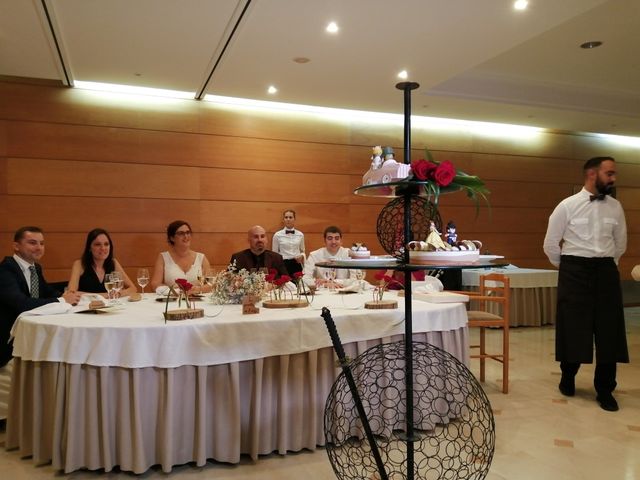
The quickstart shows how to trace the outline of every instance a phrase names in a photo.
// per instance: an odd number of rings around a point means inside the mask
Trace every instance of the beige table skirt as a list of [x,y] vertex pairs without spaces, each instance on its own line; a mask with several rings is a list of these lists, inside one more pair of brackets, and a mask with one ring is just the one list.
[[[313,449],[324,444],[323,415],[326,398],[339,371],[331,347],[315,351],[212,366],[184,366],[170,369],[106,367],[48,362],[22,361],[16,357],[13,371],[6,442],[7,449],[17,449],[21,456],[32,456],[35,464],[52,463],[53,467],[68,473],[82,468],[111,470],[118,465],[121,470],[142,473],[154,465],[161,465],[163,472],[171,472],[172,466],[192,462],[202,467],[209,459],[236,464],[244,453],[255,459],[262,454]],[[468,365],[468,336],[467,327],[455,331],[416,333],[415,340],[430,343],[450,353]],[[376,344],[402,340],[403,336],[345,344],[346,355],[355,356]]]

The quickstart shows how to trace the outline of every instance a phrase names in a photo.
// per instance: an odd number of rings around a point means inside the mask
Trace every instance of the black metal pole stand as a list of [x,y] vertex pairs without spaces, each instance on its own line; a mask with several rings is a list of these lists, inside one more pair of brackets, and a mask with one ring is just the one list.
[[[414,410],[413,399],[414,395],[413,380],[412,297],[412,271],[405,268],[404,273],[405,297],[405,347],[404,351],[405,359],[406,416],[406,424],[407,480],[413,480],[415,475],[414,468],[415,463],[414,454],[414,441],[416,440],[414,432]],[[418,88],[419,84],[412,82],[397,83],[396,88],[403,90],[404,94],[404,164],[411,164],[411,91]],[[409,264],[409,251],[406,245],[412,240],[411,219],[411,199],[415,192],[408,187],[404,192],[404,233],[405,249],[403,262],[405,266]]]
[[321,315],[324,320],[345,377],[361,421],[375,461],[381,480],[389,480],[372,431],[354,379],[348,362],[334,321],[328,308],[323,306]]

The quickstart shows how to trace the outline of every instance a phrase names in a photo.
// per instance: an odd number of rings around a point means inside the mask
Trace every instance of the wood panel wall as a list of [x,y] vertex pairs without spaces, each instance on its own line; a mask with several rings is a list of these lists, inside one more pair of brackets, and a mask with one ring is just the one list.
[[[152,265],[158,253],[166,247],[165,228],[172,219],[189,220],[195,232],[193,247],[204,252],[217,268],[223,268],[234,251],[246,248],[246,230],[259,223],[271,233],[279,229],[283,209],[295,208],[309,250],[322,246],[322,231],[327,225],[337,224],[345,231],[345,244],[364,240],[374,253],[383,254],[375,233],[377,215],[386,201],[353,195],[369,165],[371,145],[391,145],[401,153],[402,127],[346,118],[330,118],[309,114],[233,108],[207,102],[103,94],[81,90],[0,82],[0,247],[3,254],[11,254],[12,233],[23,224],[35,224],[45,229],[47,249],[43,262],[49,281],[67,280],[73,260],[81,254],[87,230],[100,226],[112,232],[116,256],[133,277],[136,267]],[[531,139],[514,136],[488,137],[468,129],[413,128],[412,159],[421,158],[427,144],[438,160],[450,159],[459,168],[482,177],[492,192],[490,209],[483,206],[477,216],[474,205],[460,193],[440,197],[443,221],[455,220],[461,238],[480,239],[490,253],[502,254],[521,267],[550,268],[541,248],[548,218],[555,205],[582,184],[581,166],[585,159],[598,154],[613,154],[619,162],[618,196],[625,208],[629,230],[629,247],[620,264],[623,278],[629,278],[632,266],[640,262],[640,161],[637,148],[617,146],[595,136],[546,131]]]

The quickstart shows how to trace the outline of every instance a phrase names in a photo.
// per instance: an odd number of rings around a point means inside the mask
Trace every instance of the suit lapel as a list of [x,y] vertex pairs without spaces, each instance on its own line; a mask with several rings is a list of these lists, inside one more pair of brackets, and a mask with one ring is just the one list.
[[[17,279],[19,287],[28,295],[30,295],[29,288],[23,273],[20,267],[13,257],[7,257],[8,263],[13,272]],[[38,276],[41,276],[40,272]]]

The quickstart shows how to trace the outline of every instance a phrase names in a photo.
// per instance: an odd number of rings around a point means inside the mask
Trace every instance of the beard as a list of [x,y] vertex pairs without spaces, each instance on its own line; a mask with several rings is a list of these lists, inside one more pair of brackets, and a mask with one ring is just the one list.
[[602,194],[609,195],[612,193],[614,185],[611,181],[611,183],[605,183],[600,180],[600,178],[596,178],[596,183],[595,185],[598,192]]

